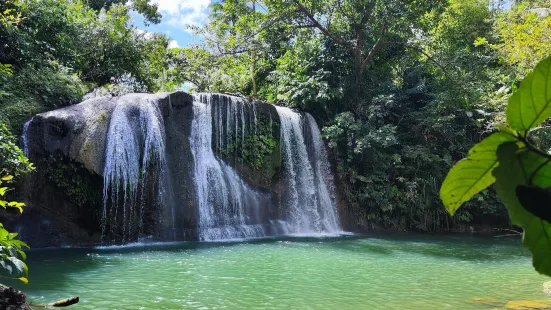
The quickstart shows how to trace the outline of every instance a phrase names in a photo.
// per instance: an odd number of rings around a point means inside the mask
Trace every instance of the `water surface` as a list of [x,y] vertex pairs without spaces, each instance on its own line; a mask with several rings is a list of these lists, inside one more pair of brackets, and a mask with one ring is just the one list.
[[[466,236],[366,235],[331,238],[285,238],[226,243],[199,243],[193,242],[122,247],[39,250],[29,252],[30,285],[15,285],[27,292],[31,301],[46,302],[78,295],[82,301],[72,309],[486,309],[504,306],[508,300],[540,300],[549,298],[543,293],[542,284],[549,279],[537,274],[531,266],[530,258],[517,239],[488,238]],[[493,299],[489,305],[473,302],[473,298]]]

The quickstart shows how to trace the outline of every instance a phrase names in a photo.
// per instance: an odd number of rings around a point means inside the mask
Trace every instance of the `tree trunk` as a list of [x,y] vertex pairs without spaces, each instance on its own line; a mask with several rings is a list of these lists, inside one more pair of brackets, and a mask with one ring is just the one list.
[[255,77],[255,69],[256,59],[254,55],[254,51],[252,49],[250,52],[250,59],[251,62],[250,67],[250,76],[252,84],[253,90],[253,97],[256,98],[257,98],[257,87]]

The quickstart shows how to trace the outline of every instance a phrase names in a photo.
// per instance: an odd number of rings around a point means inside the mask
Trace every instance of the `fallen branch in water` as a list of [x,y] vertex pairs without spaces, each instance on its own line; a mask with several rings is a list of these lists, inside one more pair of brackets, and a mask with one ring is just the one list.
[[79,302],[79,297],[72,297],[65,299],[51,303],[45,304],[31,304],[32,307],[42,307],[46,308],[63,307],[67,307],[71,305],[75,304]]
[[507,234],[503,235],[500,235],[494,236],[495,238],[506,237],[517,237],[523,235],[521,234]]
[[503,237],[509,237],[518,236],[522,236],[522,232],[516,231],[517,230],[508,229],[504,229],[494,228],[494,230],[505,231],[505,232],[509,232],[510,234],[499,235],[495,236],[496,238]]

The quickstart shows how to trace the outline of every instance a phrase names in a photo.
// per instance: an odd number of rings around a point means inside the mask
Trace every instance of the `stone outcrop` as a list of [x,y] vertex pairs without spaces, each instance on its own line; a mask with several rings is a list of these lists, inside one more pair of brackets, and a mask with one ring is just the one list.
[[[36,115],[29,124],[26,135],[29,158],[37,167],[37,171],[27,178],[21,192],[21,199],[29,205],[22,216],[7,219],[7,225],[20,233],[32,246],[41,247],[81,244],[97,244],[101,239],[101,226],[103,207],[103,179],[106,147],[112,115],[116,106],[132,100],[134,96],[155,101],[161,111],[165,128],[167,161],[171,163],[169,176],[174,194],[174,203],[178,207],[171,216],[180,219],[168,226],[168,218],[157,218],[155,214],[147,215],[145,232],[159,234],[170,239],[196,239],[197,216],[193,186],[193,162],[182,158],[192,159],[189,138],[193,116],[193,96],[184,92],[152,94],[131,94],[118,97],[104,97],[92,98],[72,106]],[[228,154],[217,154],[235,168],[248,183],[265,191],[278,191],[279,183],[278,175],[281,165],[280,147],[277,143],[273,151],[261,158],[255,167]],[[278,117],[273,105],[255,102],[259,126],[275,125],[274,135],[279,132]],[[154,197],[149,196],[145,204],[153,203]],[[258,151],[252,148],[250,152]]]
[[17,290],[0,284],[0,309],[11,310],[33,310],[26,302],[26,298],[25,294]]
[[[112,113],[115,106],[124,100],[125,96],[120,97],[102,97],[89,99],[79,104],[40,114],[34,117],[27,132],[29,151],[30,156],[43,156],[56,153],[60,153],[70,159],[83,164],[85,168],[98,175],[103,175],[106,140]],[[165,113],[169,114],[169,107],[179,109],[192,103],[192,95],[182,92],[147,95],[158,101]]]

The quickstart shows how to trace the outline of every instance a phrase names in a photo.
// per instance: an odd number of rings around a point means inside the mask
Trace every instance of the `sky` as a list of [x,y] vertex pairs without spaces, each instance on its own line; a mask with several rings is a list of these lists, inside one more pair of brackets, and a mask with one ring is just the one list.
[[138,29],[153,32],[159,32],[164,33],[172,39],[168,47],[184,47],[194,43],[200,43],[200,38],[194,35],[186,26],[187,24],[199,26],[204,24],[208,16],[208,7],[214,0],[153,0],[150,2],[158,4],[158,8],[163,16],[161,23],[156,25],[144,26],[143,17],[136,13],[131,13],[135,24]]

